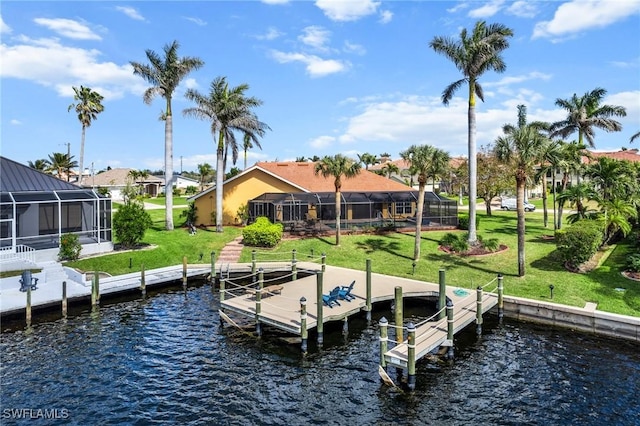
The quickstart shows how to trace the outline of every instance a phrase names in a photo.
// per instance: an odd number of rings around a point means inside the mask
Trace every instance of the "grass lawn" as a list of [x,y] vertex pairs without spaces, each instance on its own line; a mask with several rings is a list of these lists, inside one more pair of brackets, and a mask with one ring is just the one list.
[[[189,197],[183,196],[174,196],[173,199],[173,203],[174,207],[179,206],[185,206],[185,208],[188,204],[187,199]],[[146,198],[145,197],[144,202],[161,206],[165,206],[165,201],[166,201],[164,197],[158,197],[156,198]]]
[[[596,302],[600,310],[627,315],[640,316],[640,283],[624,278],[621,274],[626,256],[633,249],[625,243],[617,244],[600,253],[601,265],[590,273],[578,274],[566,271],[558,258],[554,241],[541,237],[553,234],[553,228],[544,228],[541,214],[526,215],[526,276],[517,277],[517,254],[516,215],[511,212],[494,211],[493,216],[487,217],[482,210],[477,212],[480,219],[478,234],[485,238],[497,238],[500,244],[509,246],[506,251],[482,257],[462,257],[438,251],[438,243],[446,232],[430,231],[422,233],[421,258],[413,271],[412,261],[414,238],[413,234],[392,233],[385,235],[341,235],[341,247],[335,247],[335,237],[324,237],[284,240],[273,250],[257,249],[257,260],[290,259],[291,251],[296,249],[300,262],[313,252],[316,258],[322,253],[327,253],[327,264],[363,270],[367,259],[371,259],[373,272],[422,280],[437,283],[439,269],[445,269],[447,284],[467,288],[475,288],[492,280],[499,274],[503,274],[506,294],[533,299],[550,301],[549,284],[555,285],[553,302],[581,307],[587,302]],[[212,230],[199,230],[193,237],[183,228],[178,228],[185,220],[179,217],[180,209],[175,209],[174,214],[175,231],[164,231],[164,210],[150,210],[155,223],[145,236],[144,242],[158,247],[85,259],[68,265],[87,271],[96,270],[117,274],[139,271],[142,263],[149,269],[182,263],[182,256],[186,255],[189,263],[199,263],[199,254],[203,253],[203,263],[209,263],[211,250],[219,253],[223,246],[241,233],[241,228],[226,227],[221,235]],[[240,262],[250,262],[252,248],[244,247]]]

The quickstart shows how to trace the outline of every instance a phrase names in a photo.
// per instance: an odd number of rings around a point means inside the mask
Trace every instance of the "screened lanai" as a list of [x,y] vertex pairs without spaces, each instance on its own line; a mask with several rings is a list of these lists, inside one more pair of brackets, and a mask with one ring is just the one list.
[[[351,226],[415,226],[418,191],[404,191],[400,192],[341,192],[341,224],[346,227]],[[308,227],[322,224],[330,226],[336,220],[336,207],[335,192],[318,192],[314,193],[266,193],[248,202],[250,222],[261,216],[265,216],[273,223],[282,223],[287,226],[305,223]],[[423,226],[458,226],[457,205],[455,201],[438,195],[432,192],[426,192],[422,220]]]

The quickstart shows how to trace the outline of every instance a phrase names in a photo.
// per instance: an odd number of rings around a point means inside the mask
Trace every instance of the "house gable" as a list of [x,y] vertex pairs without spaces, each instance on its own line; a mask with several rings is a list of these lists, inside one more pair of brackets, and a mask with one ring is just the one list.
[[46,191],[69,190],[76,190],[80,189],[79,187],[42,172],[4,157],[0,157],[0,192]]

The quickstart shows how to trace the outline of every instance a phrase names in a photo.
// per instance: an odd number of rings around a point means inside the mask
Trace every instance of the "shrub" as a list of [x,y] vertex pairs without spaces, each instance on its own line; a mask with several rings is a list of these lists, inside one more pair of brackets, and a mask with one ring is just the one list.
[[[469,228],[469,215],[467,214],[463,214],[458,217],[458,228],[464,230],[468,230]],[[479,215],[476,215],[476,221],[475,219],[476,225],[476,230],[479,229]]]
[[185,224],[195,224],[197,219],[197,207],[194,205],[196,204],[192,202],[188,204],[188,208],[184,210],[180,213],[180,217],[185,217]]
[[482,242],[483,247],[489,251],[493,252],[499,249],[499,243],[497,238],[491,238],[489,239],[484,239]]
[[469,248],[469,244],[466,238],[462,237],[463,238],[457,238],[455,242],[453,243],[451,247],[454,251],[458,253],[462,253],[468,250]]
[[249,246],[268,247],[273,247],[279,243],[283,235],[283,229],[282,224],[272,224],[267,217],[258,217],[256,221],[250,225],[246,226],[242,231],[243,241],[244,244]]
[[443,236],[439,243],[441,246],[448,247],[452,247],[454,244],[458,239],[457,235],[452,233],[448,233]]
[[562,260],[571,266],[576,267],[592,258],[596,253],[602,244],[604,236],[604,231],[603,222],[596,220],[580,220],[563,230],[557,230],[555,234],[555,239],[558,250]]
[[152,224],[152,220],[148,212],[144,211],[144,206],[139,202],[128,202],[119,208],[113,215],[113,227],[116,240],[120,242],[124,247],[132,247],[139,243],[143,238],[146,231]]
[[190,185],[185,188],[185,194],[195,194],[198,192],[198,188],[196,186]]
[[83,245],[80,244],[78,235],[74,234],[63,234],[60,241],[59,260],[69,261],[73,261],[78,260]]
[[638,254],[631,254],[627,256],[626,261],[626,269],[633,272],[640,272],[640,253]]

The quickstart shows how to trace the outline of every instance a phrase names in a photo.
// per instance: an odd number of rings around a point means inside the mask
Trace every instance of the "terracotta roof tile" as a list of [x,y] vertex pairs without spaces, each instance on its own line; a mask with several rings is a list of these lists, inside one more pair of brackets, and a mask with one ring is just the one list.
[[[633,162],[640,162],[640,155],[637,149],[629,149],[627,150],[616,151],[610,152],[601,152],[589,151],[592,156],[594,160],[600,157],[605,157],[617,160],[625,160]],[[583,163],[587,164],[591,162],[587,157],[583,157]]]

